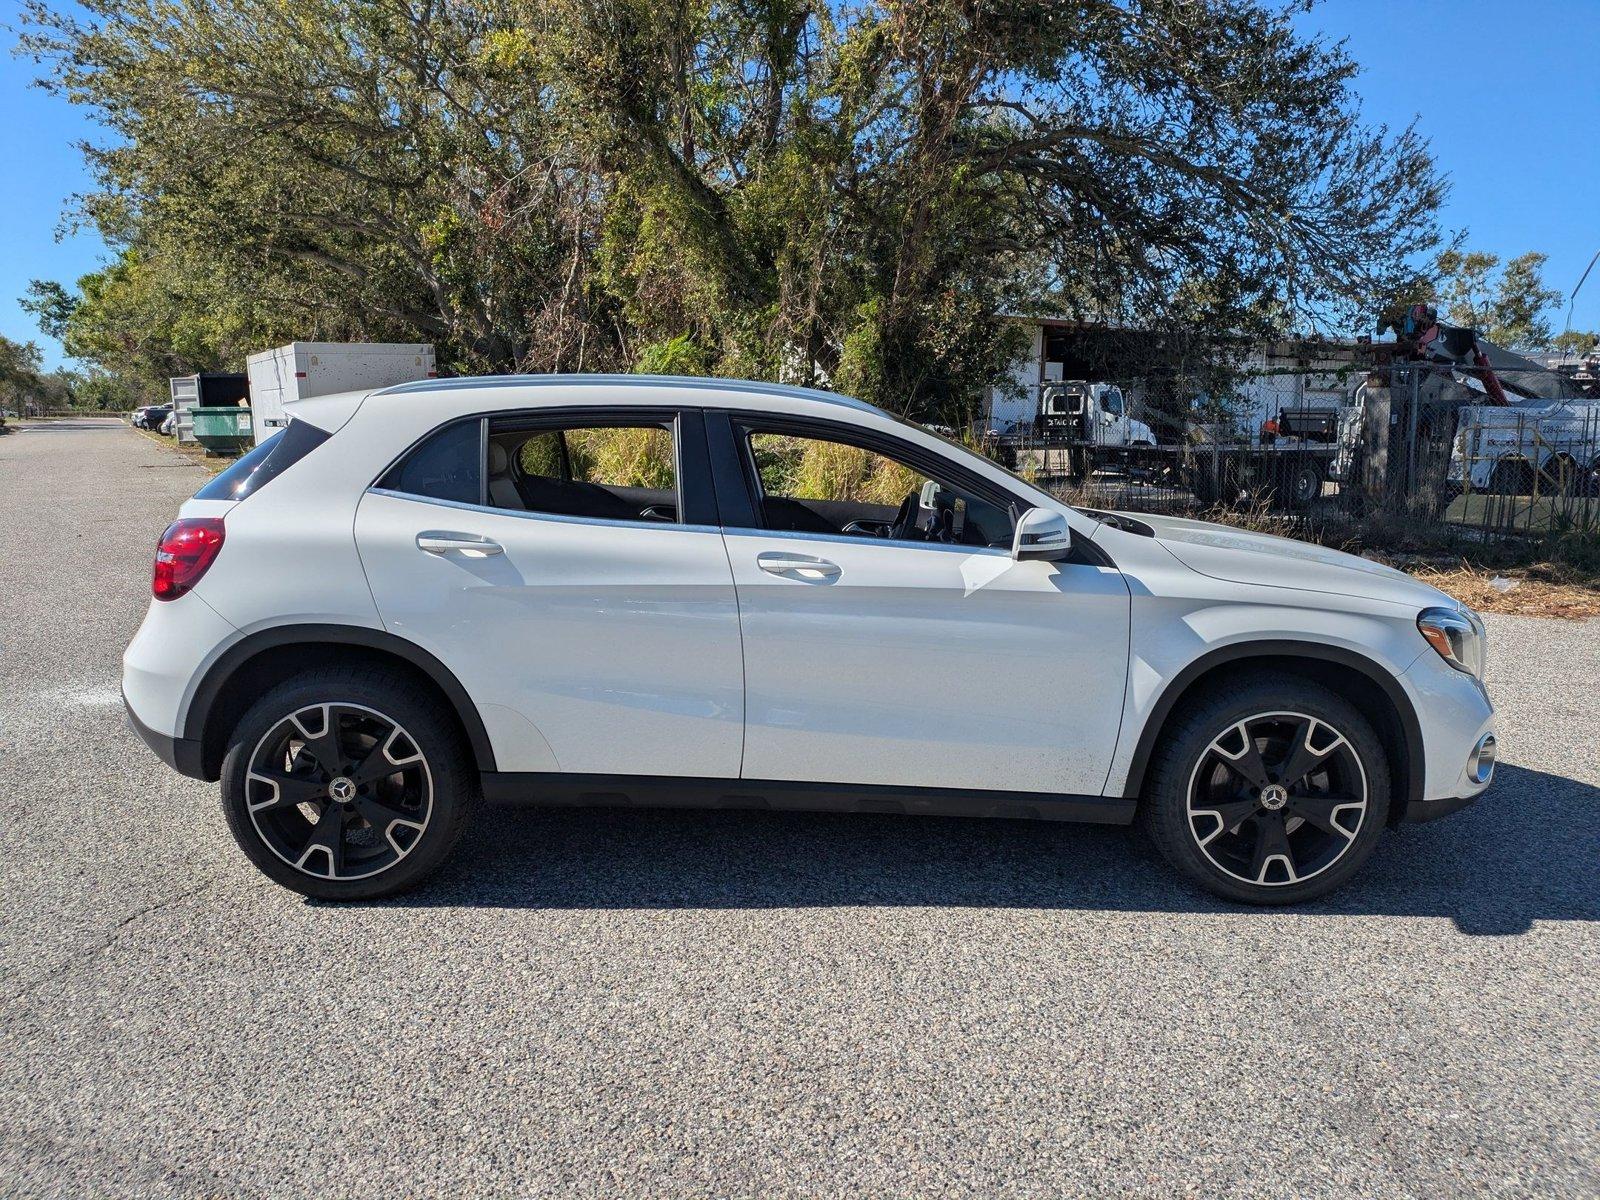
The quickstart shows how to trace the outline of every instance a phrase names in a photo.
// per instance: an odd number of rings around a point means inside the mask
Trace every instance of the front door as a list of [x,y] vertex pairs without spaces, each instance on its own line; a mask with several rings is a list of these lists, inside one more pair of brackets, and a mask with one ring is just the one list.
[[1103,791],[1119,728],[1127,665],[1130,599],[1124,579],[1113,568],[1082,562],[1013,562],[1009,551],[1015,511],[1008,499],[945,477],[920,447],[887,445],[844,426],[741,422],[736,417],[730,432],[751,493],[755,528],[725,531],[742,618],[745,669],[746,727],[743,775],[751,779],[1099,795]]
[[431,652],[453,671],[485,716],[500,770],[682,776],[737,777],[742,731],[742,666],[735,592],[711,497],[692,491],[706,471],[683,456],[705,457],[698,415],[620,410],[473,420],[441,431],[425,442],[362,499],[356,518],[357,543],[386,628]]

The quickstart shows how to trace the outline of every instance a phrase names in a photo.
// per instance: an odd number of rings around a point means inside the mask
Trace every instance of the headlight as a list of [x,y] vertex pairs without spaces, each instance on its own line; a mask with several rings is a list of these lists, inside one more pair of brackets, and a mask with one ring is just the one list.
[[1428,644],[1451,666],[1481,679],[1485,663],[1485,635],[1483,623],[1470,609],[1436,608],[1422,610],[1417,619],[1417,627]]

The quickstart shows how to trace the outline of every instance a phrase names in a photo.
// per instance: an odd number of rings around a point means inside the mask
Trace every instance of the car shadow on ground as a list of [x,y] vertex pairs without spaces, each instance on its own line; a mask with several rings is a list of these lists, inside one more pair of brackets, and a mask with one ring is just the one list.
[[[1026,821],[758,812],[483,808],[451,864],[432,882],[385,905],[525,908],[767,908],[821,906],[956,906],[1221,913],[1257,911],[1215,899],[1181,883],[1135,830]],[[1450,917],[1468,934],[1511,935],[1526,932],[1535,921],[1600,920],[1600,787],[1513,766],[1502,766],[1496,785],[1480,803],[1454,816],[1390,833],[1357,878],[1328,900],[1295,910],[1311,914]]]

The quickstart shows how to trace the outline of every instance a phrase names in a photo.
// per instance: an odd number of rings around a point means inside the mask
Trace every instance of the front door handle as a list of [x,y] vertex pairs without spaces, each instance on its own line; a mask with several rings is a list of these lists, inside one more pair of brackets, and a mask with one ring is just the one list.
[[417,535],[416,540],[418,548],[430,554],[441,555],[454,551],[461,552],[470,556],[491,556],[503,553],[503,548],[499,543],[476,535],[447,531],[425,531]]
[[837,564],[826,560],[775,553],[764,553],[757,556],[757,565],[765,572],[776,575],[797,575],[803,578],[819,580],[831,580],[840,576],[841,570]]

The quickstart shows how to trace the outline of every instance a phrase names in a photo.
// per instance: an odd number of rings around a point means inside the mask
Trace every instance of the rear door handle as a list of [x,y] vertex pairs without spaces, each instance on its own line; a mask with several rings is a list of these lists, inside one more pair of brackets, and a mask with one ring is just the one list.
[[461,552],[470,556],[491,556],[503,553],[503,547],[495,541],[475,535],[449,531],[425,531],[417,534],[416,541],[418,548],[430,554],[441,555],[454,551]]
[[841,570],[837,564],[824,560],[777,553],[764,553],[757,556],[757,565],[765,572],[776,575],[798,575],[804,578],[819,579],[832,579],[840,576]]

